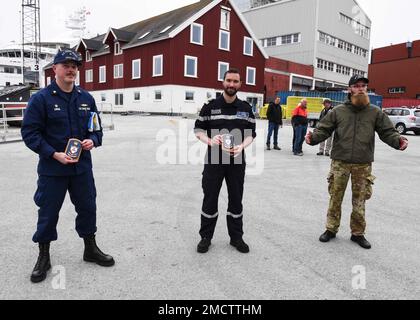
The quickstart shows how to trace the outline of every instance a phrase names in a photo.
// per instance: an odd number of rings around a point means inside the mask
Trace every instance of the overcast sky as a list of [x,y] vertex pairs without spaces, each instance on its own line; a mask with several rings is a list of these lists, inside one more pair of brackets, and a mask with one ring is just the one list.
[[[64,21],[70,13],[79,8],[85,6],[91,13],[88,17],[87,28],[93,35],[106,32],[110,26],[118,28],[173,9],[196,2],[198,0],[156,0],[152,1],[140,0],[73,0],[69,1],[59,0],[40,0],[41,6],[41,34],[43,41],[59,41],[60,37],[64,40],[66,31]],[[409,40],[420,40],[420,25],[418,21],[418,17],[420,10],[420,1],[416,0],[357,0],[373,22],[372,30],[371,47],[375,48],[408,41]],[[0,20],[0,45],[9,44],[12,40],[20,42],[20,20],[21,0],[1,1]]]

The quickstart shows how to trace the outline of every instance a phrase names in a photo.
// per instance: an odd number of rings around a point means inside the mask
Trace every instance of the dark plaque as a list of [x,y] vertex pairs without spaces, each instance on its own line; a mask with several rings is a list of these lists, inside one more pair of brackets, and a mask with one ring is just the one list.
[[82,143],[80,140],[76,139],[70,139],[68,142],[65,152],[65,154],[73,159],[78,161],[82,152],[83,148],[82,147]]

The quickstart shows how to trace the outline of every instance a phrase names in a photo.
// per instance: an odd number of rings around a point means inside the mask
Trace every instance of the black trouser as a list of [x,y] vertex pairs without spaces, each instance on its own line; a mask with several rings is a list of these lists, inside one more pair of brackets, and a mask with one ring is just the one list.
[[245,172],[246,164],[239,165],[235,164],[227,165],[211,165],[207,164],[204,168],[202,184],[204,195],[201,220],[201,225],[200,234],[202,238],[212,239],[218,218],[218,201],[220,190],[225,179],[228,191],[228,208],[227,223],[229,235],[232,239],[237,240],[242,238],[243,234],[243,208],[242,203]]

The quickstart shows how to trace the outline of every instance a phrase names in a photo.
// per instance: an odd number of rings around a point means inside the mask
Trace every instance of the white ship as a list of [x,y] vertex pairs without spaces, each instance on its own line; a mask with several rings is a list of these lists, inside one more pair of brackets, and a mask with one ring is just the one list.
[[[25,52],[22,53],[22,47],[20,44],[10,44],[3,48],[0,48],[0,87],[12,86],[25,83],[30,84],[36,83],[36,79],[40,79],[42,81],[42,70],[44,66],[51,62],[54,56],[59,48],[67,47],[70,45],[63,43],[54,43],[41,43],[40,53],[38,60],[35,58],[36,52],[35,46],[25,45]],[[25,71],[23,77],[22,66],[22,54],[25,56]],[[39,86],[43,87],[42,82]]]
[[[24,48],[25,52],[22,53],[22,43],[12,43],[0,49],[0,89],[11,86],[26,84],[35,84],[39,78],[39,87],[45,87],[43,73],[43,68],[52,61],[54,56],[60,48],[66,48],[77,44],[83,36],[86,36],[86,16],[91,14],[84,6],[71,14],[65,22],[67,32],[58,36],[59,41],[43,42],[40,45],[40,52],[37,62],[36,55],[36,47],[30,44],[25,44]],[[23,67],[22,54],[24,54],[25,71],[22,72]]]

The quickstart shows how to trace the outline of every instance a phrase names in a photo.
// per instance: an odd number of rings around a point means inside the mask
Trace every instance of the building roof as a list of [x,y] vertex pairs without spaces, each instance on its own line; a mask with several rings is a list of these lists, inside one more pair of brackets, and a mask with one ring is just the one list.
[[9,86],[2,88],[0,88],[0,100],[5,98],[8,96],[14,95],[32,88],[32,86],[30,85],[15,85],[13,86]]
[[[76,49],[77,50],[82,43],[88,49],[94,51],[91,57],[96,57],[112,52],[106,42],[111,33],[116,40],[123,42],[122,47],[123,50],[167,39],[173,38],[198,19],[221,2],[223,0],[202,0],[195,3],[147,19],[121,28],[110,28],[106,34],[99,35],[90,39],[82,39]],[[264,57],[267,59],[268,57],[258,40],[252,32],[250,27],[232,0],[229,4],[232,6]],[[50,64],[43,69],[51,68]]]
[[[104,46],[110,33],[112,33],[115,39],[127,43],[121,47],[124,49],[139,46],[149,43],[163,40],[174,37],[179,33],[204,14],[221,2],[221,0],[201,0],[201,1],[147,19],[121,28],[110,28],[108,32],[104,35],[98,36],[92,39],[96,42],[101,40]],[[239,10],[237,10],[235,4],[231,1],[230,3],[251,35],[253,36],[251,30]],[[92,56],[108,53],[109,49],[103,46]],[[265,57],[268,58],[256,38],[254,37],[255,42]],[[88,39],[83,39],[85,46],[91,46],[85,42]]]

